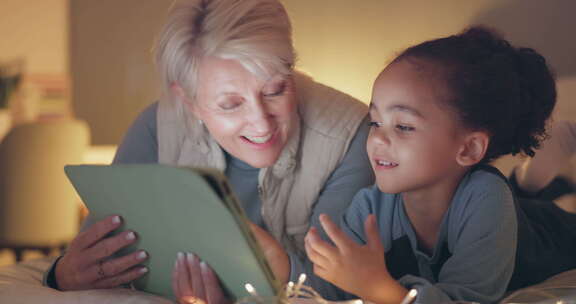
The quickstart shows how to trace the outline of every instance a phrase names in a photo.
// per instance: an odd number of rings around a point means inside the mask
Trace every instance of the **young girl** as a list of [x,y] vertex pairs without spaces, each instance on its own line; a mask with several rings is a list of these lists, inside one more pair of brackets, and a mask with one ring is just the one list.
[[[465,300],[486,303],[498,301],[506,291],[535,283],[561,271],[576,267],[576,215],[565,213],[550,202],[516,201],[505,178],[495,169],[485,164],[502,155],[522,152],[532,157],[545,133],[545,124],[555,104],[556,94],[554,80],[542,56],[528,48],[515,48],[487,29],[475,27],[457,35],[425,42],[407,49],[382,71],[375,82],[370,106],[371,130],[366,147],[377,179],[376,186],[358,192],[338,228],[325,214],[319,219],[331,242],[323,240],[315,227],[306,236],[306,250],[315,274],[345,291],[375,303],[400,303],[411,287],[418,290],[417,303],[441,303],[453,300]],[[313,278],[310,284],[328,298],[341,297],[338,290],[324,281]],[[292,275],[303,269],[292,259]]]

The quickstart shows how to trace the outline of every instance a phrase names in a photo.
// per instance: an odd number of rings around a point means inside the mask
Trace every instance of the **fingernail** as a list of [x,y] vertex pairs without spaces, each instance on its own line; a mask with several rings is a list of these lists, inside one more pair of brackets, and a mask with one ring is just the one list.
[[135,233],[131,231],[132,232],[129,232],[126,236],[126,240],[134,240],[136,238]]
[[188,253],[186,254],[188,263],[190,263],[191,264],[196,262],[195,255],[192,253]]
[[149,271],[147,267],[144,267],[140,269],[139,272],[142,273],[147,273]]
[[112,221],[113,224],[119,224],[121,221],[120,217],[118,216],[113,216]]
[[148,255],[147,252],[143,251],[140,251],[137,255],[137,259],[139,260],[143,260],[143,259],[147,258]]
[[184,258],[184,253],[182,252],[178,252],[177,255],[177,259],[178,261],[182,261]]
[[206,263],[203,260],[201,263],[200,261],[200,265],[201,271],[204,275],[205,274],[208,272],[208,268]]

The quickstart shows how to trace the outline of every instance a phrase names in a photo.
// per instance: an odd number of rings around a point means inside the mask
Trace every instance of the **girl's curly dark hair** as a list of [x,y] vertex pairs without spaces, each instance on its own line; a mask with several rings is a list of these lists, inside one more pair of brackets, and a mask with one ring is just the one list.
[[484,130],[492,136],[486,154],[481,162],[485,163],[505,154],[514,154],[522,152],[532,157],[546,135],[545,130],[547,120],[550,116],[556,103],[556,92],[554,76],[543,57],[531,48],[515,48],[493,31],[481,26],[474,26],[459,34],[425,42],[409,48],[400,54],[393,62],[411,58],[424,60],[436,64],[440,67],[451,94],[448,104],[457,111],[464,126],[474,130]]

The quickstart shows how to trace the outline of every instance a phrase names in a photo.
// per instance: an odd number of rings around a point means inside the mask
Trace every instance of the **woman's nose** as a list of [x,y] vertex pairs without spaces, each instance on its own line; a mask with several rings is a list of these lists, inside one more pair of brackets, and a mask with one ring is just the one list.
[[254,127],[256,132],[262,133],[266,133],[270,131],[271,125],[271,121],[273,116],[263,103],[262,101],[253,102],[253,106],[249,108],[249,112],[247,115],[250,124]]

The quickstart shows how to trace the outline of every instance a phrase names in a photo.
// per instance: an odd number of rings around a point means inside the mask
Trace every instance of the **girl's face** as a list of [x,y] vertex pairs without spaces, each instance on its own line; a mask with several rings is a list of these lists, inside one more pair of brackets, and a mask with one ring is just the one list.
[[460,171],[456,156],[463,144],[464,134],[455,114],[444,102],[449,96],[438,70],[434,65],[421,60],[403,59],[388,66],[378,77],[374,84],[372,100],[370,106],[371,128],[367,142],[367,150],[379,189],[383,192],[392,193],[409,192],[428,193],[421,191],[450,181],[446,178]]
[[189,108],[197,118],[203,121],[210,133],[223,149],[234,156],[256,168],[269,167],[276,162],[290,137],[293,129],[298,122],[295,97],[292,79],[288,76],[278,75],[274,76],[269,79],[260,79],[251,73],[235,60],[228,60],[212,57],[203,59],[200,69],[196,99],[189,104]]

